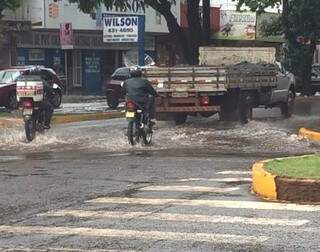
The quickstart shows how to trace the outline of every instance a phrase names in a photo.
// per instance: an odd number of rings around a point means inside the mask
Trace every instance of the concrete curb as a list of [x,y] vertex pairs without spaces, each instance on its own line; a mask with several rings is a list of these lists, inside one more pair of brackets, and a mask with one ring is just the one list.
[[[102,112],[104,113],[84,114],[78,114],[58,115],[54,115],[52,119],[52,124],[63,124],[68,123],[85,121],[102,120],[120,118],[124,116],[124,112]],[[0,127],[5,128],[10,128],[20,126],[24,125],[23,124],[23,120],[20,118],[0,118]]]
[[[296,179],[285,177],[277,176],[266,171],[264,167],[266,163],[273,160],[268,160],[255,163],[252,168],[252,192],[264,199],[272,201],[298,202],[301,203],[320,203],[320,181],[316,180],[308,179]],[[278,160],[287,159],[289,158],[280,158],[274,160]],[[301,156],[297,158],[306,157],[307,156]]]
[[55,124],[61,124],[68,123],[85,121],[102,120],[112,119],[124,117],[124,112],[102,112],[104,113],[85,114],[57,115],[52,118],[52,123]]
[[299,132],[299,136],[300,136],[307,139],[314,141],[320,141],[320,132],[315,131],[304,128],[300,128]]

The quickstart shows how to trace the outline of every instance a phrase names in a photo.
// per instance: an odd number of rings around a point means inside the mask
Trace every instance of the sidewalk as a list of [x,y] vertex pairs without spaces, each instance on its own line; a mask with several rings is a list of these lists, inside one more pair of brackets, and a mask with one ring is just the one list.
[[62,104],[65,103],[81,103],[96,102],[101,101],[99,102],[106,101],[106,97],[104,96],[97,96],[79,95],[63,95],[62,100]]

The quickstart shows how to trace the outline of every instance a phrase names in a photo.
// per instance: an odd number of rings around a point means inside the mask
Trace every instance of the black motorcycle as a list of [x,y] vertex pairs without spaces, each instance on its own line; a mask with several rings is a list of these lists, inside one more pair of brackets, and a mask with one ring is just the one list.
[[147,145],[151,144],[152,140],[153,132],[152,127],[153,125],[149,118],[149,117],[148,113],[146,113],[134,102],[129,100],[126,104],[126,116],[128,123],[127,134],[129,143],[132,145],[139,143],[141,138],[142,138],[144,144]]

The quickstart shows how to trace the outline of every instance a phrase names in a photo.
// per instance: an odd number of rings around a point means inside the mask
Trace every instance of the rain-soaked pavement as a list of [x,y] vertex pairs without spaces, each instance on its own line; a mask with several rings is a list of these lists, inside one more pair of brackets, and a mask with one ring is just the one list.
[[320,206],[300,205],[264,202],[250,193],[250,169],[253,161],[267,158],[318,152],[320,145],[297,137],[298,129],[302,126],[317,128],[320,120],[320,101],[316,98],[307,101],[302,98],[297,105],[295,115],[289,119],[280,119],[278,109],[253,111],[255,120],[246,125],[219,122],[216,116],[208,119],[191,118],[186,125],[177,127],[169,123],[159,122],[154,137],[154,144],[149,147],[142,146],[130,147],[124,135],[127,122],[123,119],[77,123],[55,126],[43,135],[38,135],[34,142],[27,144],[22,128],[6,129],[0,133],[0,251],[48,251],[105,251],[109,250],[122,251],[313,251],[320,251],[319,233],[320,229],[319,213]]

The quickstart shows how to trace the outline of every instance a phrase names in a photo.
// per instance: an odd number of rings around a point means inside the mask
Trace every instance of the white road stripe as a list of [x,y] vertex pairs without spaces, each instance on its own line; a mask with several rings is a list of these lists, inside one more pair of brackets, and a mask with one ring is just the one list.
[[80,218],[103,218],[126,219],[131,219],[138,218],[146,220],[176,221],[183,222],[196,222],[219,223],[243,224],[252,225],[267,225],[290,226],[301,226],[308,223],[308,220],[290,219],[283,219],[261,218],[253,218],[233,216],[209,215],[185,214],[165,213],[143,212],[134,212],[112,211],[94,211],[72,210],[60,210],[58,211],[50,212],[40,215],[42,216],[57,217],[61,217],[70,216]]
[[69,236],[73,235],[91,237],[106,237],[113,238],[113,237],[129,239],[131,238],[136,239],[161,240],[179,241],[206,242],[216,244],[220,243],[233,244],[251,244],[262,243],[268,240],[269,238],[265,236],[253,236],[237,235],[225,234],[203,233],[194,233],[172,232],[150,231],[143,231],[119,229],[99,229],[93,228],[59,227],[31,226],[0,226],[0,232],[4,232],[10,234],[31,235],[40,234],[62,236]]
[[216,187],[209,187],[191,186],[149,186],[144,188],[138,189],[141,191],[178,191],[183,192],[187,191],[192,192],[215,192],[220,193],[236,191],[240,189],[239,187],[222,188]]
[[[11,252],[18,252],[16,251],[23,252],[45,252],[49,252],[47,251],[53,252],[57,251],[58,252],[62,251],[64,252],[68,251],[69,252],[117,252],[120,250],[104,249],[92,249],[94,250],[88,249],[82,249],[68,248],[62,247],[64,248],[53,247],[49,247],[45,249],[40,249],[21,247],[17,247],[13,248],[0,248],[0,251]],[[121,248],[121,252],[134,252],[134,250],[122,250]]]
[[224,171],[218,172],[215,174],[224,175],[250,175],[253,173],[250,171],[235,171],[229,170],[231,171]]
[[320,211],[320,205],[304,205],[290,204],[280,203],[266,202],[244,201],[235,201],[213,200],[196,200],[174,199],[163,199],[141,198],[112,197],[103,197],[99,198],[87,201],[87,202],[92,203],[98,203],[121,204],[137,204],[160,205],[167,204],[179,206],[200,206],[221,208],[244,209],[249,209],[272,210],[279,210],[302,211],[311,212],[316,211]]
[[252,178],[189,178],[187,179],[183,179],[177,180],[181,182],[200,181],[204,181],[217,182],[251,182],[252,180]]

